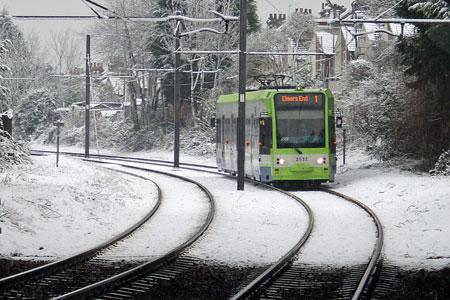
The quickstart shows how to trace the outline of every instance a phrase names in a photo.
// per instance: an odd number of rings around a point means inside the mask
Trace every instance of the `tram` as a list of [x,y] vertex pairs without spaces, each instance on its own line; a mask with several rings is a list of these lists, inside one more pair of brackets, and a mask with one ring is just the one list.
[[[270,88],[246,92],[245,139],[245,176],[252,179],[280,186],[298,187],[302,188],[317,187],[323,182],[334,182],[336,170],[336,148],[334,102],[333,96],[330,90],[326,89],[305,90],[300,88]],[[218,170],[236,175],[237,169],[238,94],[221,95],[217,101],[215,122],[216,130],[216,152]],[[341,123],[342,119],[337,121]]]

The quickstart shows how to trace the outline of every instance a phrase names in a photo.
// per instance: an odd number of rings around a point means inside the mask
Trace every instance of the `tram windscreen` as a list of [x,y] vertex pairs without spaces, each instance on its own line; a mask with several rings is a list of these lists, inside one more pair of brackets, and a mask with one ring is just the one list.
[[325,148],[325,95],[318,93],[294,93],[284,94],[275,94],[276,125],[277,145],[278,148]]

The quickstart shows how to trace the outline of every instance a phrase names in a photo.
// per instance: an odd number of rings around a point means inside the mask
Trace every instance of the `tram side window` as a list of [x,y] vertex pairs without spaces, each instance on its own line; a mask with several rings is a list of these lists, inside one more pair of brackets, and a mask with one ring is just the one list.
[[272,147],[272,120],[269,116],[265,118],[261,118],[259,119],[260,127],[260,154],[270,154],[270,150]]
[[231,132],[231,137],[230,139],[232,144],[235,145],[236,143],[237,127],[237,118],[234,118],[234,115],[231,115],[231,120],[232,122],[231,127],[232,131]]
[[222,132],[221,127],[222,129],[221,119],[216,119],[216,143],[222,143],[222,138],[221,134]]
[[335,140],[336,142],[335,125],[335,120],[334,116],[330,116],[328,120],[329,124],[330,131],[329,134],[329,141],[330,149],[331,153],[336,153],[336,147]]
[[230,120],[231,119],[227,118],[225,120],[225,134],[224,139],[225,137],[228,141],[230,139],[231,131],[230,124]]

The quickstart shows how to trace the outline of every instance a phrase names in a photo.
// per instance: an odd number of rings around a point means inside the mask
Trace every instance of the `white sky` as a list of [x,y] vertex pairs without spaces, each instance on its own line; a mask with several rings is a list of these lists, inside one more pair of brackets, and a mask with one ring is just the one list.
[[[0,0],[0,9],[6,8],[10,15],[92,15],[90,9],[84,4],[82,0]],[[73,31],[78,33],[80,37],[80,43],[84,43],[86,34],[88,34],[89,24],[95,21],[78,20],[80,21],[64,20],[17,20],[16,18],[15,22],[24,32],[26,36],[32,34],[39,37],[44,48],[46,43],[51,40],[51,34],[69,28]],[[288,14],[297,8],[312,9],[313,15],[317,16],[319,10],[321,9],[322,3],[326,3],[326,0],[316,1],[318,0],[256,0],[258,5],[258,14],[263,26],[265,25],[270,13],[278,13]],[[332,3],[343,5],[350,7],[352,0],[332,0]]]
[[[11,15],[87,15],[92,13],[90,11],[81,0],[0,0],[0,8],[6,8]],[[316,1],[318,0],[257,0],[258,8],[258,14],[262,23],[265,24],[270,13],[279,13],[288,14],[298,8],[312,9],[315,16],[321,8],[321,4],[326,2],[326,0]],[[83,24],[87,21],[17,21],[17,24],[24,29],[26,33],[33,30],[38,31],[42,34],[43,32],[69,26],[75,29],[84,27]],[[349,7],[353,0],[332,0],[332,3],[340,4]]]
[[[90,15],[92,14],[88,7],[80,0],[0,0],[0,9],[7,8],[9,15]],[[50,39],[50,32],[56,32],[60,30],[64,30],[69,27],[73,30],[83,35],[87,34],[86,28],[90,21],[45,20],[17,20],[16,18],[15,23],[23,30],[25,34],[36,33],[44,41]]]

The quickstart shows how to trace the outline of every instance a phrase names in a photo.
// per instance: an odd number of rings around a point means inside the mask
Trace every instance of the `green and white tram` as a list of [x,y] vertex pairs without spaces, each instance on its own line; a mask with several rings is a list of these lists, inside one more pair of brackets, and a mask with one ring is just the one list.
[[[281,186],[316,187],[323,182],[334,182],[336,170],[336,149],[334,103],[332,93],[328,90],[279,89],[266,89],[246,92],[245,149],[245,176],[259,181],[271,183]],[[233,174],[237,174],[237,146],[238,108],[238,94],[221,95],[217,103],[216,120],[216,146],[217,162],[219,170]]]

